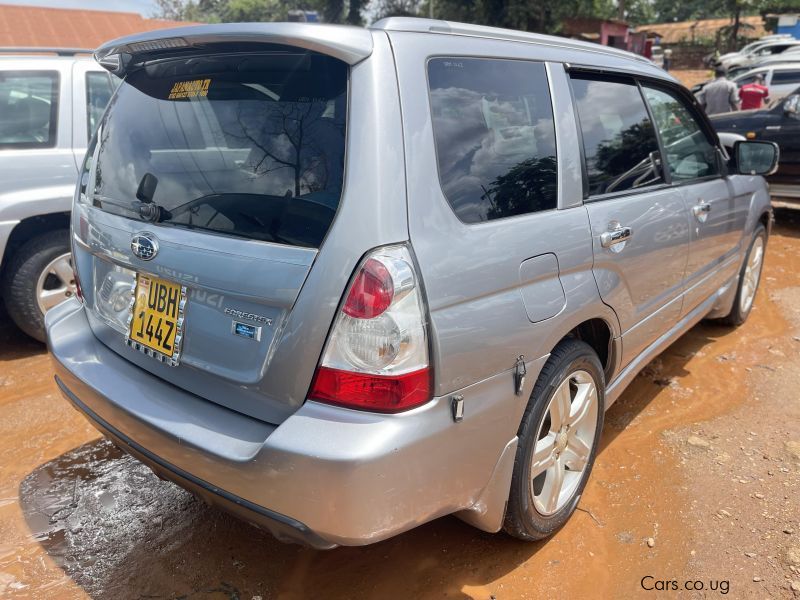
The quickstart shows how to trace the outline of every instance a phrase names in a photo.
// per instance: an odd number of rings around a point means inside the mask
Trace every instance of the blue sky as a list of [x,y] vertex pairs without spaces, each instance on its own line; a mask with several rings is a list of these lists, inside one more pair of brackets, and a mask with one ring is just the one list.
[[138,12],[145,16],[154,16],[156,9],[156,4],[154,0],[0,0],[0,3],[7,4],[32,5],[60,8],[77,8],[131,12]]

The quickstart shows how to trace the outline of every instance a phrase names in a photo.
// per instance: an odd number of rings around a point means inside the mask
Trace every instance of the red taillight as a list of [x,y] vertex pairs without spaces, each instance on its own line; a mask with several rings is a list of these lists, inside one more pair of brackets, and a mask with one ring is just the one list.
[[377,260],[370,258],[363,264],[352,285],[346,301],[342,309],[344,313],[354,318],[367,319],[375,317],[384,312],[391,304],[394,294],[394,282],[386,266]]
[[432,399],[432,372],[428,358],[427,327],[421,289],[409,249],[403,245],[376,248],[364,258],[355,272],[341,309],[334,322],[308,394],[310,399],[355,409],[392,413],[411,409]]
[[400,375],[386,376],[347,371],[321,366],[317,369],[309,396],[312,399],[330,403],[380,412],[400,412],[420,405],[430,400],[430,371],[427,367],[420,370]]

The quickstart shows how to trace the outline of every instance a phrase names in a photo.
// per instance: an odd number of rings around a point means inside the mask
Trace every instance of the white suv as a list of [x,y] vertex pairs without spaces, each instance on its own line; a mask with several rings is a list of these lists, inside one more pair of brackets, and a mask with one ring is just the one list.
[[91,59],[91,50],[34,48],[0,48],[0,296],[13,320],[23,331],[43,342],[45,337],[43,316],[46,310],[76,293],[70,260],[69,235],[69,213],[78,172],[88,141],[115,88],[117,79]]

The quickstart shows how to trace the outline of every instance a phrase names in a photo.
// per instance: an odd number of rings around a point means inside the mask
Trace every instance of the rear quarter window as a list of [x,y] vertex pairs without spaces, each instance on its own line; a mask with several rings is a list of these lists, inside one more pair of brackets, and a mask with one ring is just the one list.
[[475,223],[557,208],[557,164],[554,121],[546,73],[542,63],[500,59],[464,58],[434,58],[428,62],[429,91],[439,175],[444,194],[455,213],[464,223]]
[[0,150],[5,149],[45,148],[54,147],[56,143],[59,76],[57,71],[0,71]]

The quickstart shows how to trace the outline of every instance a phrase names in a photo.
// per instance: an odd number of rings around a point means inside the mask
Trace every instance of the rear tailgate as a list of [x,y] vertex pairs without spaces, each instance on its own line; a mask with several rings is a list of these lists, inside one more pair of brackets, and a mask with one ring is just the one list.
[[[363,252],[380,240],[385,243],[407,239],[404,188],[395,178],[384,178],[395,226],[376,225],[355,239],[339,225],[345,205],[355,228],[371,225],[378,215],[364,215],[364,202],[374,203],[380,178],[370,163],[385,156],[373,127],[367,137],[359,133],[387,115],[369,114],[352,129],[347,120],[349,93],[351,67],[337,57],[285,45],[265,44],[218,48],[207,42],[190,59],[183,48],[127,58],[127,79],[113,100],[88,155],[73,217],[76,261],[93,331],[100,340],[145,370],[195,394],[271,423],[280,423],[303,402],[333,314],[348,277]],[[175,359],[152,339],[167,336],[168,315],[160,313],[140,324],[145,335],[150,328],[152,345],[131,342],[139,305],[130,302],[137,285],[174,286],[185,294],[177,336],[170,338]],[[359,134],[372,158],[362,162],[370,172],[360,183],[348,184],[348,194],[363,199],[339,203],[344,185],[345,134]],[[242,30],[239,26],[196,27],[198,37],[209,40],[209,30]],[[361,61],[355,50],[330,50],[347,60]],[[373,68],[362,63],[363,85],[370,88]],[[400,117],[396,100],[384,109],[391,121]],[[122,56],[131,48],[122,41],[110,44]],[[153,257],[141,248],[152,243]],[[371,51],[372,33],[356,30],[367,36]],[[311,287],[302,303],[300,290]],[[315,264],[316,278],[307,281]]]

